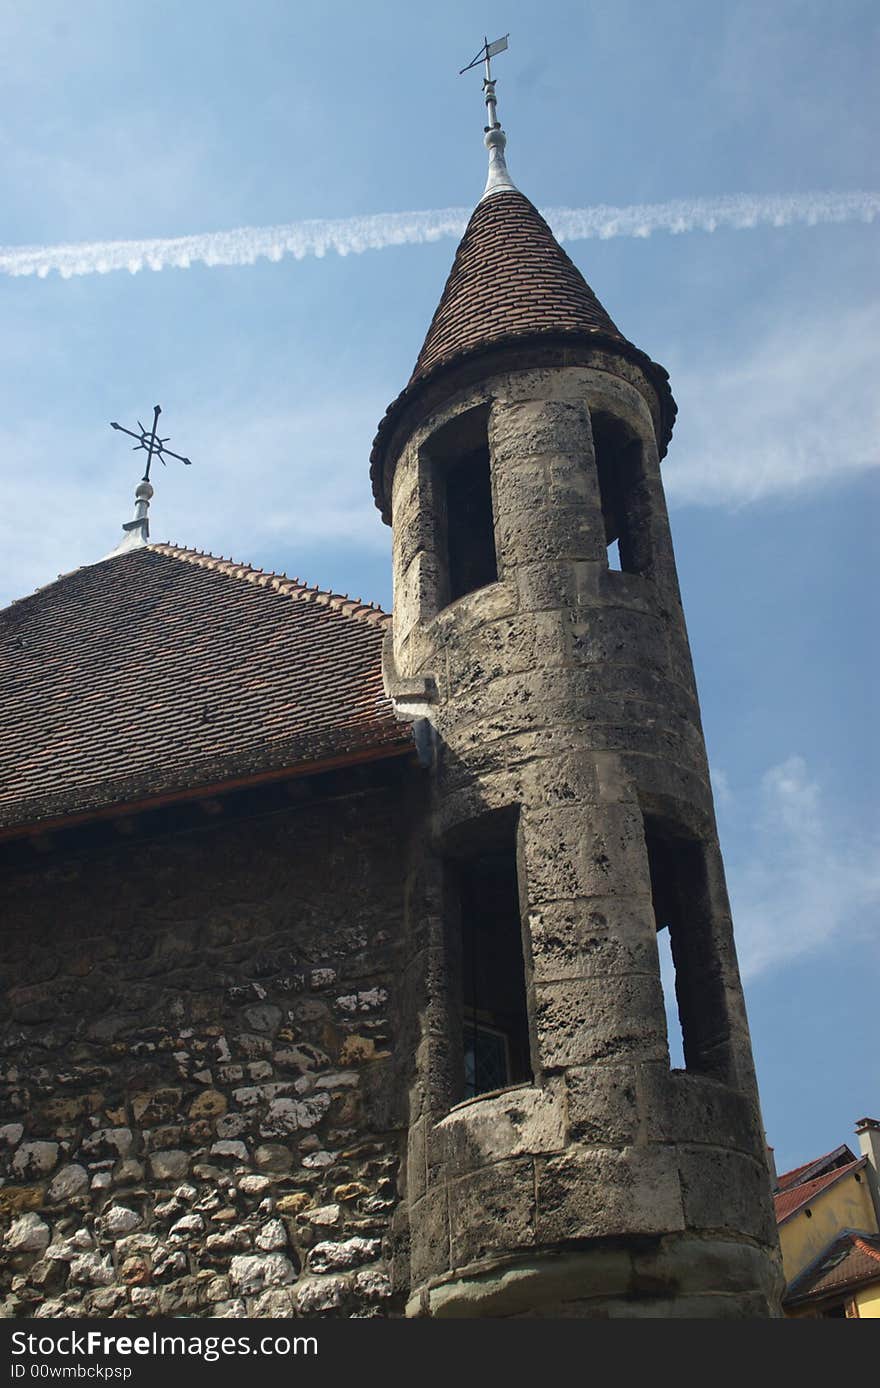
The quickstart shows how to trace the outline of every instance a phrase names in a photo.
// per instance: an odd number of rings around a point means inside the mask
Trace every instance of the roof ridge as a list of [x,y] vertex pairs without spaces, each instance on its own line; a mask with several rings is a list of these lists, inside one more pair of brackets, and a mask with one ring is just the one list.
[[779,1190],[792,1189],[797,1185],[804,1183],[805,1176],[811,1171],[829,1161],[845,1153],[849,1154],[849,1162],[857,1160],[854,1152],[846,1143],[842,1143],[827,1152],[813,1159],[803,1163],[778,1176]]
[[[865,1165],[866,1157],[860,1157],[841,1167],[836,1167],[808,1181],[794,1185],[775,1194],[774,1203],[778,1224],[785,1222],[806,1205],[810,1203],[811,1199],[828,1189],[844,1176]],[[799,1198],[787,1209],[787,1199],[797,1197]]]
[[150,542],[146,548],[190,564],[242,580],[261,587],[269,587],[282,594],[298,600],[329,607],[345,615],[378,626],[385,626],[392,618],[379,605],[356,598],[305,584],[296,578],[255,567],[249,564],[216,556],[206,551],[196,550],[166,542]]

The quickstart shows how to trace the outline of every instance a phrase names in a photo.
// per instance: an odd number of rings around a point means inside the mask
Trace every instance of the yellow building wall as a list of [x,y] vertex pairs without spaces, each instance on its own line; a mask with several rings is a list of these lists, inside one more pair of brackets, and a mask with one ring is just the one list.
[[880,1318],[880,1282],[872,1286],[861,1289],[854,1294],[859,1318]]
[[[809,1206],[813,1217],[807,1217],[805,1209],[800,1211],[779,1227],[785,1279],[790,1283],[800,1272],[817,1258],[836,1235],[847,1228],[869,1233],[878,1233],[877,1222],[865,1175],[863,1171],[845,1176],[828,1189],[818,1194]],[[880,1315],[879,1309],[865,1314]]]

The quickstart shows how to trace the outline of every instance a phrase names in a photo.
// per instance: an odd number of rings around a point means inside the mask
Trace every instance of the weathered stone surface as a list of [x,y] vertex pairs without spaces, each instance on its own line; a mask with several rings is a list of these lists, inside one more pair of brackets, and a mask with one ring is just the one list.
[[639,1114],[635,1065],[577,1066],[566,1071],[565,1079],[568,1105],[569,1131],[572,1139],[587,1146],[627,1146],[635,1142],[639,1128]]
[[130,1232],[141,1224],[141,1216],[135,1211],[124,1206],[114,1205],[104,1212],[100,1219],[101,1231],[104,1235],[115,1239]]
[[286,1228],[280,1219],[271,1219],[261,1226],[255,1237],[255,1246],[264,1251],[272,1251],[285,1248],[288,1242]]
[[313,1198],[305,1192],[296,1192],[280,1198],[277,1203],[277,1209],[280,1213],[295,1215],[308,1208],[313,1202]]
[[251,1230],[245,1225],[231,1224],[220,1232],[209,1234],[206,1240],[205,1247],[209,1255],[220,1256],[233,1252],[242,1251],[251,1248],[253,1240]]
[[352,1268],[364,1262],[373,1260],[378,1256],[381,1246],[380,1240],[354,1237],[338,1243],[324,1242],[316,1244],[309,1253],[308,1265],[311,1272],[325,1272]]
[[391,1296],[391,1284],[388,1276],[384,1271],[368,1268],[358,1270],[354,1277],[354,1291],[369,1301],[381,1301]]
[[70,1164],[61,1168],[55,1175],[49,1185],[47,1195],[48,1201],[59,1203],[84,1195],[89,1190],[89,1178],[88,1173],[84,1167],[78,1164]]
[[254,1156],[255,1165],[262,1171],[281,1173],[289,1172],[293,1164],[292,1154],[288,1148],[278,1143],[265,1143],[260,1145],[255,1149]]
[[188,1113],[191,1118],[213,1118],[221,1116],[226,1112],[228,1101],[225,1095],[215,1089],[208,1089],[197,1096],[189,1106]]
[[82,1144],[83,1152],[93,1158],[106,1155],[120,1157],[125,1157],[132,1147],[133,1137],[131,1129],[124,1126],[109,1128],[100,1128],[84,1140]]
[[537,1165],[537,1235],[540,1242],[555,1242],[575,1238],[598,1238],[631,1233],[653,1234],[680,1231],[685,1225],[675,1152],[667,1148],[627,1148],[618,1153],[612,1150],[576,1151],[559,1158],[540,1159]]
[[734,1151],[706,1151],[693,1148],[682,1151],[679,1158],[685,1218],[688,1227],[741,1231],[768,1245],[772,1242],[775,1230],[766,1165]]
[[246,1144],[241,1141],[224,1139],[213,1144],[210,1149],[210,1154],[213,1159],[219,1161],[232,1161],[245,1162],[248,1158],[248,1150]]
[[296,1306],[300,1316],[305,1317],[337,1309],[343,1302],[349,1285],[344,1278],[336,1276],[328,1276],[311,1279],[304,1279],[298,1284],[295,1295]]
[[183,1216],[173,1223],[168,1232],[169,1240],[184,1241],[200,1236],[205,1230],[205,1222],[200,1214],[192,1213]]
[[521,1157],[481,1169],[455,1180],[450,1190],[451,1257],[454,1266],[463,1266],[492,1254],[502,1254],[506,1249],[529,1247],[534,1244],[536,1217],[534,1164],[530,1157]]
[[182,1099],[182,1091],[178,1088],[169,1088],[135,1094],[132,1098],[132,1110],[136,1122],[144,1126],[149,1126],[170,1121],[178,1114]]
[[149,1165],[152,1177],[158,1181],[177,1181],[188,1174],[190,1165],[190,1158],[188,1154],[181,1150],[171,1149],[150,1154]]
[[96,1252],[87,1252],[78,1255],[70,1261],[70,1283],[91,1286],[108,1286],[113,1283],[115,1276],[114,1268],[109,1257],[104,1258]]
[[17,1218],[12,1224],[6,1234],[3,1245],[5,1253],[10,1256],[29,1253],[38,1255],[44,1252],[50,1241],[50,1231],[48,1225],[35,1213],[25,1213]]
[[573,980],[536,986],[536,1027],[544,1063],[548,1068],[559,1069],[590,1063],[661,1059],[665,1054],[667,1045],[659,973],[633,975],[592,980],[589,986],[583,981]]
[[306,1217],[311,1224],[324,1227],[331,1227],[339,1224],[342,1214],[339,1204],[328,1205],[308,1210]]
[[58,1142],[32,1141],[22,1143],[17,1149],[12,1160],[12,1171],[17,1179],[23,1181],[32,1181],[51,1172],[57,1163],[59,1151]]
[[268,1318],[282,1320],[288,1319],[295,1314],[295,1302],[293,1289],[288,1287],[270,1289],[257,1296],[253,1303],[253,1315],[257,1318]]
[[265,1194],[267,1190],[271,1189],[272,1183],[268,1177],[257,1175],[248,1175],[241,1178],[238,1183],[238,1187],[240,1191],[249,1196],[259,1196]]
[[294,1282],[296,1274],[290,1260],[282,1254],[276,1252],[255,1256],[239,1255],[232,1258],[229,1270],[230,1281],[233,1288],[243,1294],[252,1294],[274,1286]]
[[333,1190],[333,1196],[335,1201],[349,1202],[364,1196],[368,1196],[370,1192],[370,1188],[361,1182],[349,1182],[336,1186]]
[[567,1136],[564,1092],[557,1083],[543,1089],[521,1086],[504,1094],[458,1109],[443,1120],[439,1127],[445,1141],[446,1169],[454,1175],[470,1171],[504,1158],[530,1153],[560,1152],[566,1146]]
[[262,1136],[276,1136],[295,1132],[301,1129],[309,1130],[318,1124],[330,1105],[330,1098],[328,1094],[322,1093],[300,1101],[285,1097],[275,1099],[270,1102],[267,1115],[260,1129]]
[[0,1214],[8,1218],[24,1211],[34,1210],[42,1207],[44,1198],[44,1188],[40,1186],[13,1186],[0,1190]]

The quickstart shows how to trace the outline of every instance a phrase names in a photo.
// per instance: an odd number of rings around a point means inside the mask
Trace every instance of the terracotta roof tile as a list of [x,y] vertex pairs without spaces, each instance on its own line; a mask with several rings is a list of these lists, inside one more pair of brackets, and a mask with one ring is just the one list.
[[396,720],[382,686],[381,647],[389,617],[378,608],[277,575],[175,546],[154,544],[78,570],[0,612],[0,827],[34,823],[121,802],[365,751],[409,744],[412,730]]
[[865,1165],[865,1159],[861,1158],[843,1166],[830,1170],[812,1180],[795,1185],[775,1195],[774,1202],[777,1223],[780,1224],[809,1203],[819,1194],[845,1175],[851,1174]]
[[561,248],[543,217],[522,193],[512,190],[494,195],[479,203],[468,224],[411,378],[411,383],[458,356],[514,335],[573,333],[594,334],[598,332],[625,341],[565,250]]
[[847,1230],[836,1237],[816,1260],[790,1284],[785,1296],[786,1304],[821,1299],[852,1287],[880,1281],[880,1235],[870,1235]]
[[846,1165],[856,1160],[855,1153],[844,1143],[827,1153],[778,1176],[777,1181],[777,1190],[781,1192],[807,1179],[820,1175],[836,1166]]

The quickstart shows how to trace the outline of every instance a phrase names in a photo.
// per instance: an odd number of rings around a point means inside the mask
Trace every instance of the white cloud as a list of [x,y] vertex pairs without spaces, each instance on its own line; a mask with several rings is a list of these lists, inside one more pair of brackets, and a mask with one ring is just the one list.
[[706,360],[696,366],[683,360],[674,367],[675,392],[681,413],[664,472],[666,492],[672,504],[743,505],[777,495],[790,495],[815,490],[833,478],[858,473],[880,464],[880,399],[876,387],[880,315],[880,302],[843,310],[830,322],[825,318],[792,318],[755,344],[749,355],[733,360]]
[[729,855],[727,867],[739,959],[744,978],[756,977],[795,958],[817,954],[843,939],[871,938],[870,918],[880,904],[880,861],[876,839],[860,828],[853,829],[836,821],[802,756],[792,756],[763,774],[747,839],[748,847],[741,857]]

